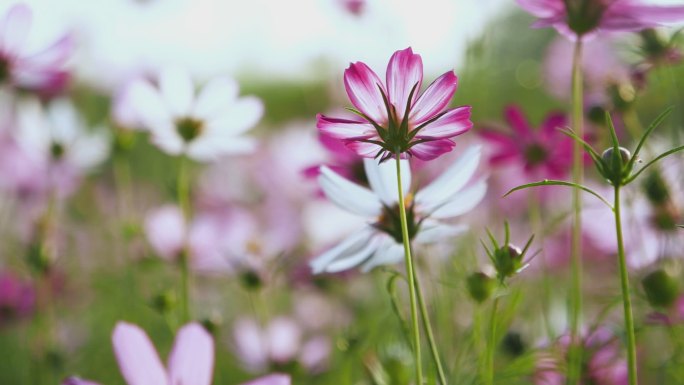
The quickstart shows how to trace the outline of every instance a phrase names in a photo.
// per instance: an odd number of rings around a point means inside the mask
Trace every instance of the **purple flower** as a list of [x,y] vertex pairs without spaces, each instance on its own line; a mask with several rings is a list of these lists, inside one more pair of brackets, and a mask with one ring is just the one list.
[[356,109],[352,110],[360,117],[352,119],[328,117],[319,113],[317,127],[326,135],[341,140],[362,157],[388,159],[400,152],[402,157],[413,156],[423,160],[430,160],[452,150],[456,144],[450,139],[467,131],[472,127],[470,105],[446,110],[457,88],[457,78],[453,71],[448,71],[434,81],[423,93],[419,95],[423,77],[422,59],[409,48],[394,53],[388,64],[385,83],[365,64],[361,62],[352,63],[344,74],[345,87],[350,100]]
[[525,170],[525,174],[548,178],[561,178],[567,175],[572,165],[572,156],[573,140],[560,132],[559,130],[567,125],[567,118],[561,113],[552,113],[547,116],[538,130],[532,128],[521,110],[518,106],[513,105],[505,108],[504,115],[511,130],[510,134],[487,128],[480,131],[480,135],[496,148],[489,159],[491,165],[501,165],[514,164]]
[[658,26],[662,23],[679,21],[684,20],[684,6],[664,6],[643,4],[641,0],[516,0],[521,7],[539,19],[533,26],[538,28],[549,27],[554,27],[561,33],[572,38],[583,37],[594,34],[599,30],[608,31],[635,31]]
[[74,42],[71,34],[63,35],[47,46],[35,52],[25,52],[26,42],[31,27],[33,15],[31,10],[26,4],[14,4],[0,21],[0,83],[7,84],[20,89],[25,89],[51,95],[57,93],[63,89],[69,79],[69,74],[64,68],[66,62],[72,54],[74,47]]
[[22,281],[12,273],[6,271],[0,273],[0,324],[19,318],[28,316],[33,312],[35,305],[35,292],[31,285]]

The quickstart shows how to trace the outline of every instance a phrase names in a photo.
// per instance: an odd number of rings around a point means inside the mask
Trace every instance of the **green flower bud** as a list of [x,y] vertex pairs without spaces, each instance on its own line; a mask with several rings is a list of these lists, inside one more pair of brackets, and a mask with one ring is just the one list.
[[263,285],[263,281],[260,275],[256,271],[252,270],[248,270],[243,272],[240,276],[240,281],[245,289],[255,291],[260,289]]
[[161,292],[151,299],[150,306],[163,315],[167,314],[174,310],[176,306],[177,302],[177,298],[175,292],[171,290],[166,290]]
[[215,313],[205,318],[200,322],[206,330],[211,334],[215,336],[218,331],[223,324],[223,320],[220,314]]
[[601,161],[603,165],[603,176],[614,185],[621,185],[624,178],[630,174],[631,170],[625,170],[625,166],[629,163],[631,156],[630,151],[622,147],[619,147],[619,156],[615,157],[614,154],[614,149],[611,147],[604,151],[601,156]]
[[483,303],[491,296],[496,286],[496,282],[493,278],[482,272],[476,272],[469,276],[466,281],[467,289],[472,299],[478,303]]
[[679,295],[679,286],[677,280],[669,274],[664,269],[660,269],[652,272],[642,279],[641,283],[650,304],[655,307],[667,308],[673,305]]
[[502,280],[507,277],[513,276],[522,266],[522,261],[523,255],[521,249],[511,244],[507,244],[501,248],[494,251],[494,260],[499,279]]
[[503,337],[501,348],[507,353],[514,357],[521,356],[526,350],[526,344],[519,332],[510,331]]

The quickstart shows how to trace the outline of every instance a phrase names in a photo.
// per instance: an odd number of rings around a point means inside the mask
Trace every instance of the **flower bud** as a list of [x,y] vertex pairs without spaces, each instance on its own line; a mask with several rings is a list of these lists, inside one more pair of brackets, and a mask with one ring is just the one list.
[[223,323],[223,320],[220,314],[214,313],[209,316],[203,319],[201,323],[206,330],[211,334],[215,336],[219,329]]
[[245,271],[241,273],[240,277],[240,281],[245,289],[252,291],[259,290],[263,285],[263,281],[261,277],[258,272],[250,269]]
[[655,307],[668,308],[673,305],[679,295],[679,286],[677,280],[669,274],[664,269],[659,269],[650,273],[642,279],[641,283],[650,304]]
[[666,182],[662,176],[657,170],[652,172],[648,173],[642,184],[645,191],[647,197],[650,202],[656,205],[664,204],[668,202],[670,198],[670,193]]
[[478,303],[482,303],[488,299],[494,291],[495,287],[495,281],[493,278],[482,272],[475,272],[468,277],[466,281],[468,293],[469,293],[472,299]]
[[504,337],[501,344],[502,349],[507,353],[514,357],[521,356],[526,350],[526,344],[522,337],[520,333],[513,331],[509,331]]
[[494,251],[494,260],[499,279],[512,276],[522,267],[522,259],[523,257],[521,249],[511,244],[507,244],[501,248]]
[[177,300],[175,292],[171,290],[167,290],[157,294],[150,302],[150,306],[163,315],[167,314],[174,310],[177,304]]
[[[624,167],[629,163],[632,154],[626,149],[622,147],[619,147],[619,157],[614,157],[614,150],[612,147],[605,150],[601,155],[601,159],[603,166],[603,176],[614,185],[621,185],[624,178],[626,176]],[[627,174],[632,171],[631,170],[627,170]]]

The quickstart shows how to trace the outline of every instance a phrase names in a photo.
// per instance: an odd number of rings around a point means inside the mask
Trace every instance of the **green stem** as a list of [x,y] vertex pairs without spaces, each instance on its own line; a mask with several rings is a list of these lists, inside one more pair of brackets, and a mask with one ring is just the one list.
[[618,247],[618,256],[621,284],[621,289],[624,312],[625,325],[627,337],[628,381],[629,385],[637,385],[637,370],[636,343],[633,317],[628,274],[624,247],[621,220],[620,186],[615,186],[614,190],[615,196],[614,206],[616,231]]
[[420,308],[421,315],[423,322],[424,330],[428,338],[428,341],[432,357],[437,370],[440,382],[442,385],[446,385],[448,384],[437,346],[435,340],[429,316],[422,292],[422,290],[417,273],[414,278],[415,279],[417,296]]
[[[568,385],[574,385],[578,383],[580,378],[582,355],[582,349],[579,332],[582,307],[582,270],[581,249],[582,245],[581,234],[581,189],[575,188],[572,195],[573,217],[571,257],[571,279],[570,322],[571,345],[569,351],[569,368],[567,381]],[[582,40],[578,38],[574,51],[572,77],[572,121],[575,132],[581,139],[584,135],[583,120],[583,101],[582,56]],[[573,150],[573,160],[572,179],[574,183],[581,184],[583,179],[583,151],[582,144],[578,141],[574,141]]]
[[[189,254],[187,246],[187,236],[186,234],[185,246],[179,259],[181,276],[181,323],[184,324],[191,320],[190,301],[190,283]],[[191,217],[190,208],[189,195],[188,164],[187,156],[183,155],[180,159],[179,171],[177,183],[177,188],[178,200],[186,225]]]
[[398,150],[395,154],[396,158],[396,167],[399,208],[403,243],[410,298],[411,321],[412,325],[414,358],[416,367],[416,385],[423,385],[422,363],[421,356],[420,334],[418,318],[416,295],[416,290],[415,271],[412,258],[409,237],[406,212],[404,202],[404,197],[401,178],[401,167],[400,156],[401,154]]
[[490,317],[489,328],[489,335],[487,340],[486,353],[486,375],[485,384],[490,385],[494,384],[494,356],[496,344],[496,314],[498,309],[499,297],[494,299],[494,300]]

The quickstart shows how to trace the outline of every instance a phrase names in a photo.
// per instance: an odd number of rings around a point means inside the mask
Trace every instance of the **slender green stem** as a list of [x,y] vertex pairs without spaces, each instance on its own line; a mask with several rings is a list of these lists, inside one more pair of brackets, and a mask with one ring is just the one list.
[[490,385],[494,384],[494,356],[496,344],[496,315],[498,308],[499,301],[499,297],[496,297],[493,302],[492,309],[489,322],[489,334],[487,339],[486,352],[486,373],[485,385]]
[[430,320],[419,279],[417,273],[414,277],[416,285],[416,291],[418,300],[425,333],[427,335],[432,357],[438,373],[439,380],[442,385],[447,385],[448,383],[437,346],[435,340]]
[[397,183],[399,203],[399,208],[406,267],[408,282],[410,299],[411,321],[412,325],[414,358],[416,367],[416,385],[423,385],[422,362],[421,355],[420,332],[419,327],[416,294],[416,290],[415,271],[411,254],[411,250],[408,230],[407,219],[404,202],[404,197],[401,178],[401,171],[400,152],[396,152],[396,163]]
[[[579,188],[575,188],[572,195],[573,217],[571,257],[571,276],[570,325],[571,343],[569,351],[569,367],[567,381],[568,385],[574,385],[578,383],[580,378],[582,355],[582,349],[579,332],[581,319],[582,303],[582,268],[581,249],[582,245],[581,234],[581,192]],[[572,77],[572,122],[576,135],[583,139],[584,134],[583,123],[583,98],[582,59],[582,40],[578,38],[574,51]],[[578,141],[574,141],[572,179],[574,183],[581,184],[583,179],[583,151],[582,144]]]
[[[179,260],[181,275],[181,323],[184,324],[191,320],[190,301],[190,282],[189,255],[187,245],[187,237],[186,235],[185,245]],[[180,159],[179,171],[177,185],[178,202],[184,217],[185,223],[188,223],[191,216],[190,209],[189,193],[188,164],[187,156],[183,155]]]
[[624,312],[625,326],[627,337],[628,380],[629,385],[637,385],[637,372],[636,343],[630,291],[629,277],[627,269],[622,230],[621,219],[620,186],[615,186],[614,190],[615,198],[614,206],[616,231],[618,247],[618,255],[622,297]]

